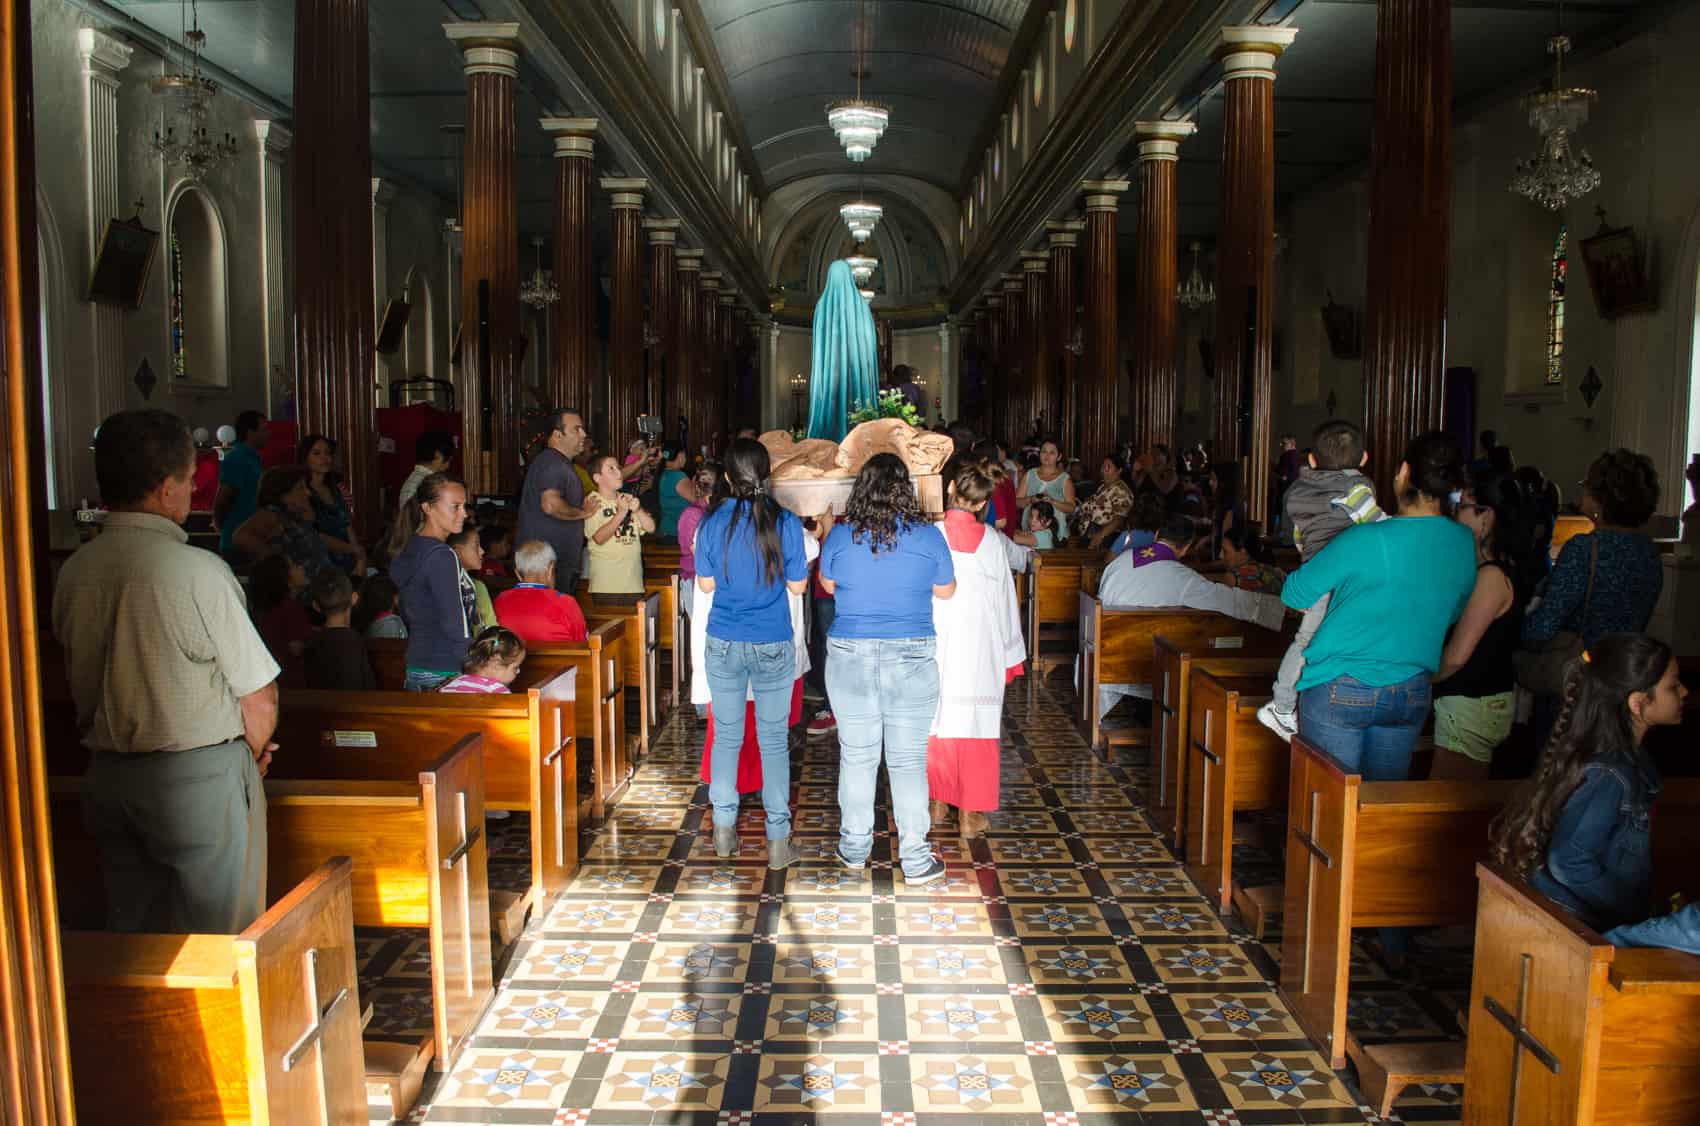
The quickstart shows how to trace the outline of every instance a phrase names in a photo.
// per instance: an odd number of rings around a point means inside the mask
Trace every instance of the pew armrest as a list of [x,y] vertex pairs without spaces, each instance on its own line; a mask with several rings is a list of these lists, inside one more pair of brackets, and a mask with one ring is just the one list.
[[62,941],[64,975],[67,983],[93,986],[229,990],[234,988],[237,969],[232,935],[199,934],[124,934],[66,931]]
[[1700,995],[1700,956],[1675,950],[1658,948],[1623,948],[1615,951],[1609,975],[1611,985],[1622,994],[1639,994],[1648,993]]

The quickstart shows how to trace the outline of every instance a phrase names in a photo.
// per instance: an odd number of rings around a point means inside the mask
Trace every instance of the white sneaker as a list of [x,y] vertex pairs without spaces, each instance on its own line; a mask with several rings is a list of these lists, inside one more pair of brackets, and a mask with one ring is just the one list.
[[1278,710],[1270,701],[1261,706],[1256,713],[1258,721],[1281,737],[1283,741],[1289,742],[1297,732],[1296,717],[1295,712]]

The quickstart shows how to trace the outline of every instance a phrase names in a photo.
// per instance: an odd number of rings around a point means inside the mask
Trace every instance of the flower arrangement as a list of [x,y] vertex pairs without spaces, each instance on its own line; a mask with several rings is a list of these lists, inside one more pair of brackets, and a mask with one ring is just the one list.
[[899,418],[911,426],[920,428],[923,424],[917,411],[900,390],[891,389],[878,393],[873,403],[857,402],[849,414],[848,422],[851,429],[863,423],[883,418]]

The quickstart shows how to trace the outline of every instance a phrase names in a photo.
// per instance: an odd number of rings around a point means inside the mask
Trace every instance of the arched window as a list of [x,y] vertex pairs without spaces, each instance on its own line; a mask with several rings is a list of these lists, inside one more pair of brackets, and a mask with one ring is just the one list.
[[183,188],[171,204],[168,227],[167,264],[168,282],[167,299],[171,377],[174,381],[215,386],[228,386],[228,335],[227,258],[223,225],[209,197],[197,188]]
[[1561,225],[1554,241],[1551,257],[1547,306],[1546,359],[1546,384],[1551,385],[1561,384],[1563,379],[1568,241],[1567,227]]

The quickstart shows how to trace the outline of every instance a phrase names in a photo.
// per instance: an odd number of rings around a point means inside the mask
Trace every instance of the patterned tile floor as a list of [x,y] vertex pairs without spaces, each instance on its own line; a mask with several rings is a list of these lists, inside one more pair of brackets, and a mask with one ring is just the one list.
[[[987,837],[966,850],[955,836],[935,834],[949,879],[931,889],[907,892],[891,863],[894,835],[884,813],[870,871],[850,874],[836,865],[836,742],[793,743],[795,833],[806,861],[781,876],[766,873],[759,807],[745,804],[740,856],[720,862],[709,847],[706,791],[696,785],[701,726],[685,711],[672,716],[608,827],[590,842],[574,884],[511,952],[495,1003],[454,1071],[430,1085],[412,1120],[467,1123],[769,1125],[828,1120],[848,1126],[1238,1124],[1381,1122],[1298,1030],[1275,991],[1276,968],[1267,949],[1217,917],[1140,816],[1141,762],[1106,765],[1090,753],[1069,722],[1064,701],[1017,687],[1008,694],[1001,808]],[[1433,1021],[1406,993],[1385,988],[1355,1004],[1355,1023],[1401,1032]],[[421,955],[378,936],[366,939],[362,976],[380,990]],[[1456,1121],[1448,1091],[1417,1092],[1405,1121]],[[378,1017],[402,1023],[419,1017],[398,1000]],[[498,830],[492,876],[499,886],[504,855]]]

